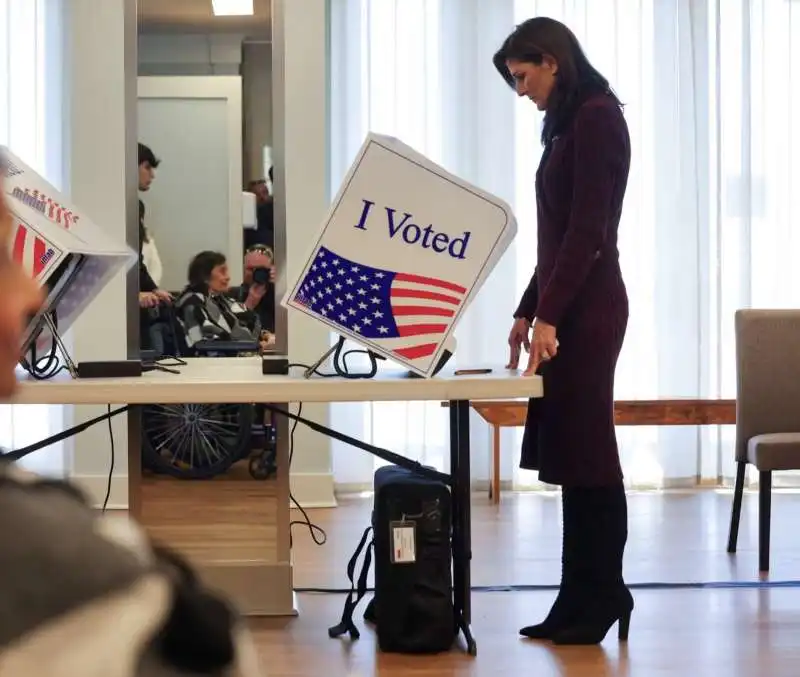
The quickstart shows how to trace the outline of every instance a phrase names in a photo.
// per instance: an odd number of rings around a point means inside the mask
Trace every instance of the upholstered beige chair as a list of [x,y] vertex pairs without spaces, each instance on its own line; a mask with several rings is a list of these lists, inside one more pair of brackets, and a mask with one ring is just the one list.
[[737,374],[736,453],[737,469],[727,552],[734,553],[736,549],[747,463],[754,465],[759,473],[759,572],[769,571],[770,524],[772,473],[776,471],[800,469],[800,310],[738,310],[735,315],[735,331]]

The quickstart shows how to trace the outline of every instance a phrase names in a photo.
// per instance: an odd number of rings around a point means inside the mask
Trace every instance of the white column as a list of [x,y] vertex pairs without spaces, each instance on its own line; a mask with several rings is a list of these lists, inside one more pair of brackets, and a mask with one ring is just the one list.
[[[136,41],[137,25],[136,0],[70,0],[65,4],[64,85],[67,188],[72,200],[98,224],[116,237],[134,242],[138,234],[136,135]],[[139,283],[120,274],[89,307],[72,332],[73,357],[77,360],[119,360],[128,357],[129,329],[135,329],[129,321],[129,295],[131,313],[139,311],[133,295]],[[73,439],[73,479],[87,490],[98,501],[103,501],[110,466],[111,442],[107,424],[99,424]],[[112,419],[115,465],[109,506],[127,507],[127,416],[121,415]],[[104,413],[107,407],[82,406],[73,408],[75,423]],[[134,332],[137,341],[130,347],[138,350],[138,332]]]
[[[273,0],[273,136],[276,192],[275,207],[277,259],[286,261],[278,283],[278,294],[281,298],[287,286],[287,277],[294,277],[305,262],[311,241],[315,236],[328,207],[327,184],[327,13],[325,0]],[[303,507],[335,505],[329,439],[299,426],[294,437],[295,448],[291,471],[292,491]],[[288,347],[289,362],[310,364],[330,346],[329,331],[321,325],[296,313],[290,315],[287,328],[286,313],[281,311],[277,316],[279,347]],[[302,414],[324,425],[328,424],[328,406],[305,404]]]

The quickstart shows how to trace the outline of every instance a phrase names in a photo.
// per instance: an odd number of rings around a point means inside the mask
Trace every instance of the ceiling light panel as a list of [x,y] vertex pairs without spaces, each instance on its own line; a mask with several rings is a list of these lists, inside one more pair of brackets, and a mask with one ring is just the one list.
[[212,5],[213,11],[216,16],[250,16],[254,15],[254,0],[212,0]]

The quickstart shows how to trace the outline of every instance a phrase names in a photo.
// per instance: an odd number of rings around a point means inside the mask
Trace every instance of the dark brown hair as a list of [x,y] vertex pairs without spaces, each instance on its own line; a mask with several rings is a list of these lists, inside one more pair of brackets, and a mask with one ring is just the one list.
[[188,283],[191,288],[200,290],[207,289],[207,285],[211,278],[212,272],[216,267],[226,263],[226,258],[221,252],[208,251],[204,251],[197,254],[191,261],[187,270]]
[[158,168],[160,161],[149,147],[139,141],[138,146],[138,164],[148,163],[153,169]]
[[593,94],[604,93],[610,96],[621,106],[620,102],[609,86],[608,80],[591,65],[575,35],[562,23],[548,17],[536,17],[519,24],[505,40],[492,59],[495,67],[510,87],[515,88],[515,81],[506,64],[507,59],[540,65],[546,56],[550,56],[558,65],[554,88],[547,105],[542,132],[542,143],[546,145],[564,130],[583,101]]

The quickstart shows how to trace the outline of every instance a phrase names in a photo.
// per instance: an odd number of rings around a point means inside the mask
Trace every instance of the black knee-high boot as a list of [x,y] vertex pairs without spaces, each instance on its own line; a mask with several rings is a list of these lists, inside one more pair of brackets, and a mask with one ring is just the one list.
[[562,568],[560,585],[558,595],[547,616],[540,624],[523,627],[519,634],[531,639],[550,640],[559,632],[570,626],[582,605],[578,576],[582,557],[580,551],[582,530],[580,523],[581,516],[574,489],[563,487],[562,495]]
[[615,487],[604,487],[576,489],[576,512],[582,528],[580,533],[582,557],[577,575],[588,594],[583,595],[584,606],[567,627],[558,632],[552,639],[557,644],[596,644],[601,642],[614,624],[619,622],[619,640],[627,640],[629,624],[634,605],[633,598],[623,579],[623,556],[628,534],[627,503],[624,487],[620,485]]

